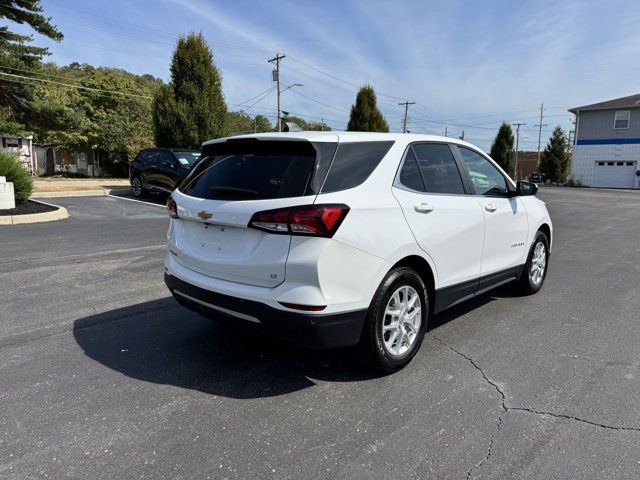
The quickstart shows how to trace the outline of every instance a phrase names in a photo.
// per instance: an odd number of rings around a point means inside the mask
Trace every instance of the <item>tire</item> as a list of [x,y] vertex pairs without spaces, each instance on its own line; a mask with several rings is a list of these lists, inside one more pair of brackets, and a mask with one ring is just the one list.
[[144,198],[147,196],[148,190],[143,187],[142,181],[139,176],[134,176],[131,180],[131,189],[132,193],[135,198]]
[[[538,231],[531,246],[527,260],[520,278],[518,282],[518,289],[522,295],[529,295],[538,292],[542,287],[546,278],[549,264],[549,242],[544,232]],[[540,249],[543,249],[541,256]]]
[[[378,288],[369,307],[359,346],[361,358],[366,364],[383,373],[392,373],[406,366],[417,353],[427,329],[429,314],[429,300],[426,286],[420,276],[412,268],[400,267],[389,272]],[[420,311],[416,312],[416,302],[419,302]],[[391,311],[402,312],[395,315],[387,313]],[[411,304],[407,310],[405,299]]]

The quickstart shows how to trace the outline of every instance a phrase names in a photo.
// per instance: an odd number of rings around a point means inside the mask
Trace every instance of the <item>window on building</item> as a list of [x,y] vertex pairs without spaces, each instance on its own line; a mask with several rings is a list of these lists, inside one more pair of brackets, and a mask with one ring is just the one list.
[[615,111],[614,129],[628,129],[629,127],[630,115],[630,111]]
[[598,162],[598,166],[605,166],[605,162]]
[[626,162],[626,166],[633,166],[634,164],[634,162]]
[[607,162],[607,166],[614,166],[614,162]]

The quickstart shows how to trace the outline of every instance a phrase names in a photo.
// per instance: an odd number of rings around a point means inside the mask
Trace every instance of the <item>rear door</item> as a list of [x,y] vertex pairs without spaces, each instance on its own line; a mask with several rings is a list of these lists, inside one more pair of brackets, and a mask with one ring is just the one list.
[[145,164],[144,175],[145,182],[147,187],[162,187],[160,177],[161,173],[160,168],[162,159],[161,158],[161,150],[155,149],[150,149],[145,151],[144,155],[142,155]]
[[484,231],[484,217],[481,209],[476,200],[466,193],[462,175],[448,143],[422,143],[411,146],[406,153],[399,175],[394,184],[393,191],[401,206],[405,217],[418,244],[435,262],[440,288],[460,284],[465,290],[461,295],[473,293],[481,270],[481,260]]
[[482,259],[482,273],[483,277],[499,272],[504,272],[525,263],[529,247],[526,243],[528,231],[528,219],[522,198],[514,196],[509,192],[514,189],[497,167],[487,158],[478,152],[467,147],[457,146],[457,150],[468,172],[474,191],[474,198],[481,207],[486,221]]
[[244,141],[231,140],[210,146],[203,153],[206,157],[196,165],[187,179],[172,195],[177,204],[179,219],[172,221],[169,236],[169,248],[176,261],[188,268],[210,277],[264,287],[275,287],[285,280],[285,267],[291,239],[290,235],[269,233],[247,227],[252,216],[260,211],[299,205],[312,204],[316,193],[312,185],[322,184],[315,179],[317,172],[326,172],[326,157],[330,160],[335,149],[305,141],[250,140]]

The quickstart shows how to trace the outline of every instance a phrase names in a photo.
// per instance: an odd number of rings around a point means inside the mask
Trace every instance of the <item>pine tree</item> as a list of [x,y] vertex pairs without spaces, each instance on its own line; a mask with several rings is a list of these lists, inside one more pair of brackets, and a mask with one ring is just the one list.
[[553,182],[557,182],[562,183],[566,180],[570,165],[570,158],[568,152],[568,140],[562,128],[558,125],[554,129],[550,138],[542,154],[539,168],[541,173],[545,174],[547,179]]
[[213,54],[202,34],[192,34],[185,37],[180,37],[173,55],[171,70],[171,81],[169,85],[160,89],[154,99],[153,112],[154,134],[157,146],[188,148],[199,149],[204,141],[224,136],[228,133],[226,104],[222,91],[222,79],[219,71],[213,62]]
[[[6,108],[18,113],[28,109],[28,105],[33,87],[20,83],[15,83],[14,78],[5,74],[25,74],[15,69],[28,70],[38,66],[42,57],[49,54],[48,49],[31,45],[32,36],[15,33],[10,30],[8,26],[0,26],[0,63],[1,67],[0,72],[0,108]],[[62,40],[63,36],[56,26],[51,23],[51,19],[41,14],[40,0],[1,0],[0,5],[0,19],[22,25],[26,24],[38,33],[56,41]]]
[[389,128],[388,124],[379,110],[377,106],[376,95],[372,86],[366,85],[359,90],[357,95],[355,104],[351,107],[350,119],[347,128],[348,131],[376,132],[388,132]]
[[514,139],[513,133],[511,127],[508,123],[503,122],[492,144],[490,154],[491,158],[506,171],[509,175],[513,177],[515,170],[515,162]]

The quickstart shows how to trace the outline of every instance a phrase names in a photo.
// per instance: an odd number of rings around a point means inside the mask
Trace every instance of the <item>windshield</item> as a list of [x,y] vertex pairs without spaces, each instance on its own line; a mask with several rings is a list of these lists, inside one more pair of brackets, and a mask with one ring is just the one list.
[[192,151],[173,151],[174,154],[182,167],[190,167],[194,165],[200,156],[200,152]]

